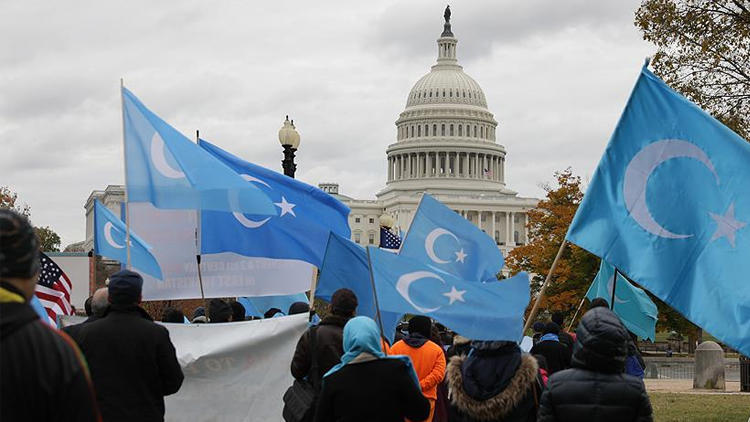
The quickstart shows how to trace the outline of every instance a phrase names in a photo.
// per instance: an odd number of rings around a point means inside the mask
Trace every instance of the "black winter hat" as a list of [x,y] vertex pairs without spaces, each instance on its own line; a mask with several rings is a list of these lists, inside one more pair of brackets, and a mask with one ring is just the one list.
[[560,332],[560,327],[557,323],[550,321],[545,324],[544,329],[544,334],[553,334],[558,335]]
[[34,276],[40,267],[39,241],[32,227],[27,218],[12,210],[6,209],[0,209],[0,277],[9,278],[21,278],[26,279]]
[[216,323],[229,322],[230,318],[232,315],[232,311],[231,307],[228,303],[221,299],[212,299],[208,305],[208,317],[210,323]]
[[346,316],[353,314],[355,312],[358,305],[358,300],[356,295],[351,289],[343,288],[335,291],[331,298],[331,303],[332,311],[335,315]]
[[410,335],[419,334],[423,336],[428,339],[431,337],[431,331],[432,323],[430,317],[418,315],[411,318],[408,323],[408,331]]
[[117,304],[133,304],[138,302],[141,296],[143,281],[141,275],[136,272],[128,270],[122,270],[109,277],[108,293],[110,303]]

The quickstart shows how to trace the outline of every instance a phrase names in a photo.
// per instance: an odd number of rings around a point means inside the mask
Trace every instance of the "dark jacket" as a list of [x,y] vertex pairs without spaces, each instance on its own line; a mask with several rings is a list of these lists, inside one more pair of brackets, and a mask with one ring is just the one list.
[[530,349],[530,354],[534,355],[538,354],[544,356],[547,364],[546,368],[549,374],[553,374],[559,371],[570,367],[571,355],[571,349],[570,349],[559,341],[549,340],[540,341]]
[[88,361],[94,383],[98,403],[105,421],[162,421],[164,417],[164,396],[178,392],[183,380],[183,373],[177,360],[175,351],[166,328],[155,323],[143,309],[134,305],[120,305],[112,304],[103,318],[83,326],[77,336],[77,340]]
[[79,331],[84,325],[95,321],[100,319],[100,317],[96,315],[91,315],[85,320],[80,323],[67,326],[62,328],[63,331],[75,340]]
[[608,309],[599,306],[586,313],[577,328],[577,340],[572,361],[572,368],[550,376],[547,388],[543,394],[541,400],[538,420],[542,422],[557,421],[574,421],[578,420],[616,422],[634,421],[643,422],[652,420],[652,409],[643,382],[639,379],[623,373],[627,350],[628,334],[617,316]]
[[413,371],[404,362],[397,359],[384,358],[364,362],[347,364],[337,371],[325,378],[318,403],[315,422],[371,421],[376,422],[403,422],[405,418],[417,421],[425,420],[431,411],[429,401],[423,396],[419,387],[408,371]]
[[572,335],[568,333],[561,330],[558,335],[559,341],[559,342],[567,347],[571,354],[572,354],[573,349],[575,341],[574,340]]
[[535,421],[542,386],[536,360],[528,354],[521,354],[516,345],[515,350],[487,349],[483,351],[477,349],[471,357],[457,356],[451,358],[446,375],[451,401],[449,421],[456,422],[497,421]]
[[[83,358],[75,344],[66,334],[53,329],[41,321],[31,306],[23,302],[2,302],[0,306],[0,405],[0,421],[102,421],[97,408],[92,385]],[[21,295],[11,286],[3,286],[5,291]]]
[[[340,359],[343,354],[343,328],[349,319],[335,315],[330,315],[322,320],[315,330],[317,331],[316,342],[316,354],[318,365],[318,373],[314,375],[313,385],[318,385],[323,375],[335,365],[339,363]],[[310,337],[312,332],[312,328],[306,331],[299,339],[291,364],[291,373],[293,377],[300,380],[305,378],[310,373],[312,358],[310,342]]]

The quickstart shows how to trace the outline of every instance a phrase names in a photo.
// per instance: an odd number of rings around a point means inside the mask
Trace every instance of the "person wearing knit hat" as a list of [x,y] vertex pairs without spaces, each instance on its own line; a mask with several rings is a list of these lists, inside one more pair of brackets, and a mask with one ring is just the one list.
[[559,339],[560,327],[557,323],[550,321],[545,324],[544,333],[537,344],[535,344],[529,352],[533,355],[538,354],[544,356],[547,363],[547,368],[550,375],[567,368],[570,367],[571,351],[568,347],[561,343]]
[[443,349],[429,339],[431,334],[432,322],[430,317],[418,315],[411,318],[408,323],[408,335],[394,344],[391,348],[390,355],[405,355],[410,357],[420,383],[423,394],[430,402],[430,415],[425,421],[429,422],[433,419],[437,397],[437,386],[444,380],[446,365],[446,361]]
[[208,310],[209,308],[209,313],[208,317],[209,323],[221,323],[230,322],[232,317],[232,310],[229,304],[222,299],[214,298],[209,303]]
[[148,313],[139,306],[142,298],[143,279],[139,273],[129,270],[122,270],[110,276],[108,288],[109,307],[103,318],[85,325],[80,330],[75,338],[88,361],[98,403],[105,421],[163,420],[165,409],[163,397],[178,392],[184,377],[168,332],[164,326],[154,323]]
[[34,294],[40,267],[39,241],[29,221],[23,216],[12,210],[0,209],[0,371],[0,390],[2,394],[0,401],[0,421],[40,421],[66,419],[81,421],[95,421],[100,420],[92,385],[83,357],[67,334],[52,329],[41,320],[29,303]]

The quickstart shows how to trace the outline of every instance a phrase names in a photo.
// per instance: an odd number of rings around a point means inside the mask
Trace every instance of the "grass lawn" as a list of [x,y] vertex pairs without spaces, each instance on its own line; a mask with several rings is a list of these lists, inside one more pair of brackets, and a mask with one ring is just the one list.
[[658,422],[695,421],[725,421],[729,422],[736,421],[747,422],[750,417],[750,395],[728,395],[661,393],[649,393],[654,413],[654,420]]

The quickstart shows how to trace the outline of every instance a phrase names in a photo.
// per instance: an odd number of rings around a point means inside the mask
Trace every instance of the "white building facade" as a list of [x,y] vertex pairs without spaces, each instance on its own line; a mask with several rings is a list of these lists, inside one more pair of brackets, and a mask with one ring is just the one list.
[[520,197],[505,185],[506,149],[496,142],[497,121],[487,107],[485,95],[477,82],[464,72],[457,59],[457,38],[453,35],[448,15],[438,42],[437,62],[428,73],[418,80],[408,95],[405,109],[396,121],[396,142],[387,147],[387,174],[386,187],[377,194],[377,201],[361,201],[341,195],[336,184],[320,184],[321,189],[337,196],[351,208],[350,223],[353,241],[363,245],[379,243],[379,228],[378,217],[383,213],[391,215],[400,229],[407,230],[423,192],[427,192],[476,225],[492,237],[505,255],[516,246],[528,243],[526,212],[537,205],[538,199]]

